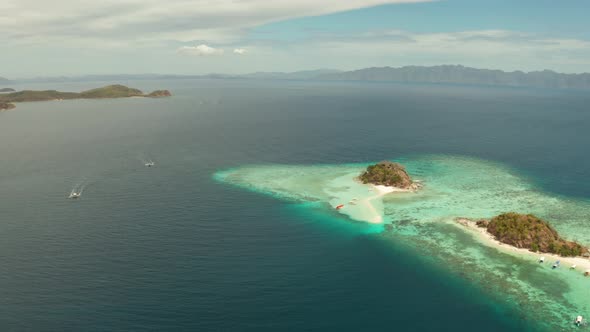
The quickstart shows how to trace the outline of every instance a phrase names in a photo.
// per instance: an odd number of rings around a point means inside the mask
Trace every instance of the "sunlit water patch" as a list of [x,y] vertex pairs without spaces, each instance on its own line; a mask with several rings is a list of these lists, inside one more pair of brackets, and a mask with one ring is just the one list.
[[[384,239],[407,246],[426,261],[437,265],[442,269],[461,277],[478,286],[492,297],[514,308],[523,319],[534,321],[550,330],[571,330],[575,315],[590,316],[590,279],[583,276],[582,271],[564,268],[552,270],[549,264],[539,265],[532,256],[514,254],[488,246],[454,222],[455,217],[488,218],[503,212],[511,211],[535,214],[549,221],[564,237],[590,245],[590,232],[586,230],[587,219],[590,214],[590,200],[558,196],[540,191],[527,176],[501,164],[472,158],[441,155],[427,155],[399,159],[414,178],[423,182],[424,186],[419,192],[394,193],[378,198],[373,189],[354,180],[367,165],[363,164],[295,166],[281,165],[246,166],[219,172],[214,176],[217,180],[293,202],[337,216],[346,216],[350,220],[373,223],[362,229],[377,233]],[[339,210],[334,209],[341,204],[345,206]],[[351,221],[339,220],[344,224]]]

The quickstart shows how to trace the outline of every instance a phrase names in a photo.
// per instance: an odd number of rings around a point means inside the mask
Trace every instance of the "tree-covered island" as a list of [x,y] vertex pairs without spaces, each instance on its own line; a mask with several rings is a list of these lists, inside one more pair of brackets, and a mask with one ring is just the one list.
[[168,97],[172,95],[169,90],[157,90],[149,94],[145,94],[140,90],[131,88],[121,85],[110,85],[105,87],[79,92],[62,92],[54,90],[34,91],[36,90],[26,90],[4,94],[0,94],[0,110],[4,110],[14,108],[14,103],[20,102],[43,101],[61,100],[82,99],[94,99],[117,98],[140,97],[147,97],[151,98]]
[[366,184],[382,185],[404,189],[416,189],[417,185],[411,178],[405,169],[401,164],[389,161],[382,161],[376,164],[368,166],[365,172],[362,173],[359,177],[360,181]]
[[578,243],[566,240],[560,237],[556,230],[547,222],[531,214],[521,214],[510,212],[501,214],[489,220],[478,220],[475,224],[479,227],[484,228],[500,242],[519,248],[525,248],[535,252],[558,254],[565,257],[570,256],[580,256],[588,252],[587,248]]

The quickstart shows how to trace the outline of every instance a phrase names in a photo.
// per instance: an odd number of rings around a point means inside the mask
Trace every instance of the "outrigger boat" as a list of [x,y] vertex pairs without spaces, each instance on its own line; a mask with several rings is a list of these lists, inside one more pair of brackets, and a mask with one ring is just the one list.
[[560,266],[560,262],[558,259],[552,266],[553,269],[555,269],[559,267]]
[[574,323],[576,326],[580,326],[584,324],[583,317],[580,315],[579,315],[575,318]]
[[68,198],[73,199],[75,199],[80,198],[81,194],[76,192],[72,192],[69,196]]
[[540,257],[540,258],[538,262],[540,263],[544,263],[545,257],[544,256]]

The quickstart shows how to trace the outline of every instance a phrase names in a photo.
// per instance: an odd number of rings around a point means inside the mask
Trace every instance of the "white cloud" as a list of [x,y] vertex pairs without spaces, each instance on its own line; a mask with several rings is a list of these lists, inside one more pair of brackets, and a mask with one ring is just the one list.
[[204,44],[200,44],[202,45],[194,46],[185,46],[181,47],[178,49],[178,53],[191,55],[202,56],[219,56],[224,54],[224,49],[214,48]]
[[[348,69],[376,66],[427,65],[455,63],[478,67],[532,70],[547,68],[568,72],[590,71],[590,41],[582,39],[550,37],[505,30],[492,30],[449,32],[414,32],[398,30],[332,33],[306,30],[302,35],[311,37],[307,39],[285,40],[278,34],[263,35],[250,33],[254,27],[273,22],[308,16],[316,16],[386,4],[437,1],[433,0],[170,0],[159,0],[0,0],[0,61],[16,63],[20,66],[6,67],[0,75],[10,72],[18,74],[23,69],[39,74],[50,68],[57,74],[72,69],[72,63],[78,63],[78,70],[127,71],[130,66],[138,73],[152,70],[154,62],[160,62],[166,69],[184,73],[189,65],[192,71],[242,72],[261,70],[286,71],[326,67]],[[249,54],[238,61],[229,61],[231,57],[223,57],[204,66],[189,57],[175,57],[174,50],[182,54],[200,56],[230,54]]]
[[385,4],[423,2],[432,0],[282,0],[168,0],[164,2],[160,0],[56,0],[50,1],[28,0],[0,0],[0,41],[11,41],[26,42],[36,45],[56,43],[81,44],[86,45],[85,40],[123,41],[122,45],[133,39],[134,44],[173,41],[227,42],[238,39],[247,29],[267,23],[301,17],[326,14]]
[[[497,30],[481,30],[477,31],[468,31],[444,33],[420,33],[398,32],[403,38],[391,40],[387,38],[370,40],[364,42],[360,40],[356,41],[374,51],[383,51],[382,54],[411,53],[427,55],[439,55],[473,57],[485,57],[489,59],[495,56],[502,57],[529,57],[534,58],[542,54],[547,57],[557,53],[585,50],[590,52],[590,41],[581,40],[547,38],[515,31]],[[345,43],[340,46],[349,47]],[[338,47],[335,43],[333,46]]]

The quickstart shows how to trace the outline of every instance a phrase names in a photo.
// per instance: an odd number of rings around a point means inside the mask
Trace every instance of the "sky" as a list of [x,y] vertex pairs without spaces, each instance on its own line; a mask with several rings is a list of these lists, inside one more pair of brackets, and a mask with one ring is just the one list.
[[545,69],[569,73],[590,72],[590,0],[165,0],[0,0],[0,76],[11,78],[97,74],[196,74],[219,73],[236,74],[263,71],[291,72],[300,70],[323,69],[351,70],[369,67],[419,65],[459,64],[479,68],[532,71]]

